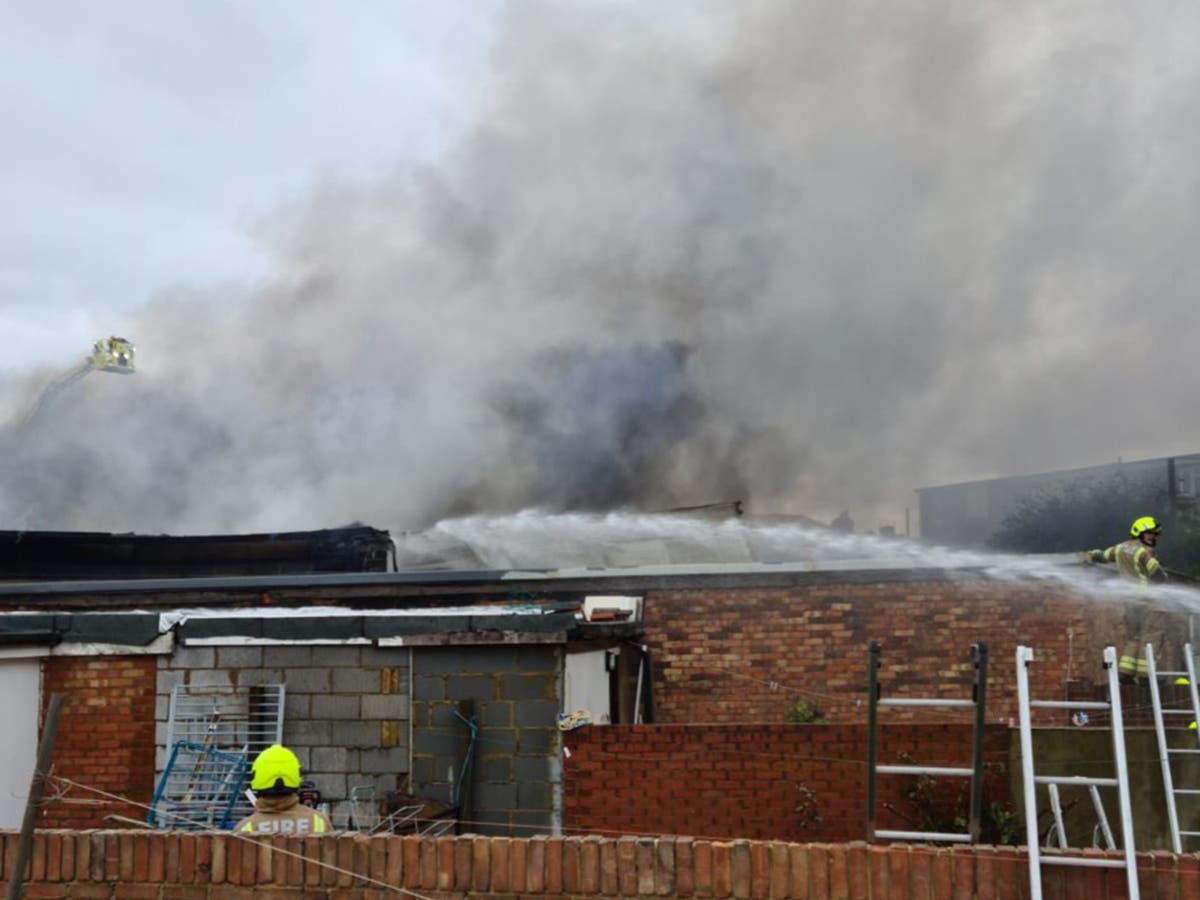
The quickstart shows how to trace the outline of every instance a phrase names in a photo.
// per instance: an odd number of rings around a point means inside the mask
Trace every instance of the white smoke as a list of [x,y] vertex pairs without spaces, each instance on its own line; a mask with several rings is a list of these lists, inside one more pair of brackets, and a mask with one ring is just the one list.
[[[1190,108],[1200,57],[1191,46],[1200,11],[1172,4],[1040,4],[688,3],[652,12],[635,4],[527,1],[506,6],[470,127],[434,167],[400,166],[387,178],[354,182],[331,176],[284,203],[254,231],[273,273],[265,284],[165,290],[136,318],[141,370],[134,379],[88,378],[26,432],[5,435],[0,500],[6,527],[195,532],[321,527],[351,521],[419,528],[451,515],[522,510],[660,508],[740,497],[754,510],[805,511],[826,520],[846,507],[867,527],[900,517],[915,485],[1196,449],[1200,427],[1189,420],[1198,262],[1192,181],[1199,144]],[[5,386],[6,397],[35,395],[33,379]]]

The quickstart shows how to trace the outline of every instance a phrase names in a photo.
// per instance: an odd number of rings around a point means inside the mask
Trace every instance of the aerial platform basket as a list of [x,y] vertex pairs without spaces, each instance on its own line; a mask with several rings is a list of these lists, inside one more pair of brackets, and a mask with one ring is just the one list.
[[98,340],[94,343],[92,352],[88,359],[91,368],[102,371],[123,374],[131,374],[135,372],[135,346],[131,341],[117,336],[110,336],[109,338]]

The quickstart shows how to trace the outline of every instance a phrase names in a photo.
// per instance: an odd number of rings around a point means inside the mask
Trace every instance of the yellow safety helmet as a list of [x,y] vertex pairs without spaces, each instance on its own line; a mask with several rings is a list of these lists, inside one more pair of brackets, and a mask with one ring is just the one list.
[[1133,522],[1130,531],[1132,536],[1137,537],[1147,532],[1159,533],[1162,529],[1153,517],[1145,516],[1139,518]]
[[279,744],[274,744],[261,751],[254,761],[252,768],[251,789],[256,792],[273,791],[298,790],[301,784],[300,765],[297,757],[292,751]]

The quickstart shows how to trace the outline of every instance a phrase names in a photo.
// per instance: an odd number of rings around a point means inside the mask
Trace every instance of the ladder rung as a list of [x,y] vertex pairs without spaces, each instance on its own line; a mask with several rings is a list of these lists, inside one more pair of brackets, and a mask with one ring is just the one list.
[[889,774],[936,775],[969,777],[974,775],[974,770],[970,768],[937,767],[921,766],[880,765],[875,767],[878,773]]
[[1189,836],[1193,837],[1200,836],[1200,832],[1196,831],[1181,831],[1178,833],[1182,836]]
[[1107,710],[1111,708],[1111,704],[1107,702],[1091,701],[1031,701],[1029,706],[1037,708],[1064,709],[1078,709]]
[[1096,778],[1081,776],[1037,776],[1034,780],[1037,784],[1068,786],[1103,786],[1110,787],[1119,785],[1118,778]]
[[1165,676],[1186,677],[1190,674],[1186,671],[1178,670],[1179,671],[1171,670],[1156,670],[1156,674],[1161,677]]
[[961,842],[969,843],[971,839],[969,834],[910,831],[887,830],[877,830],[873,833],[879,838],[899,840],[936,841]]
[[1200,789],[1173,789],[1174,794],[1187,795],[1200,795]]
[[1195,716],[1194,710],[1186,709],[1165,708],[1160,711],[1165,715]]
[[959,708],[974,708],[977,704],[971,700],[954,699],[912,698],[891,698],[878,700],[878,706],[903,707],[936,707]]
[[1168,748],[1166,753],[1177,755],[1195,755],[1200,754],[1200,748]]
[[1050,855],[1042,851],[1041,860],[1042,864],[1049,864],[1069,866],[1112,868],[1127,868],[1124,860],[1095,857],[1074,857]]

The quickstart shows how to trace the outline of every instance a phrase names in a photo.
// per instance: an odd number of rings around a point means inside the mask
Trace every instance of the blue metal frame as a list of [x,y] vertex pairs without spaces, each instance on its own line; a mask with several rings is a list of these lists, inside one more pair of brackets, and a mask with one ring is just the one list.
[[[233,812],[245,787],[251,764],[244,754],[219,750],[195,742],[179,741],[172,746],[171,753],[155,791],[147,817],[147,823],[156,828],[202,830],[214,828],[229,829],[233,827]],[[207,791],[219,801],[208,806],[210,817],[217,821],[197,821],[182,813],[167,810],[162,807],[179,806],[184,802],[170,796],[168,790],[182,751],[195,756],[194,771],[188,778],[189,792],[197,788]],[[205,769],[206,760],[211,767]]]

